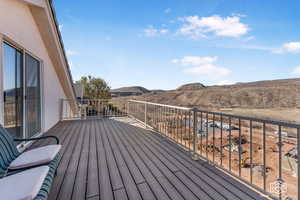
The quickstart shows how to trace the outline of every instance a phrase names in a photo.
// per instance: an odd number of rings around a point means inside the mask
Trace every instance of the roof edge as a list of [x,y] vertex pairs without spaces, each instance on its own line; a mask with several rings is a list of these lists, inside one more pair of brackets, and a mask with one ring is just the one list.
[[66,51],[64,45],[61,33],[60,33],[58,21],[56,15],[55,9],[53,5],[53,1],[51,0],[47,0],[49,3],[52,16],[53,21],[55,25],[56,32],[58,36],[60,45],[62,49],[64,58],[66,65],[69,78],[69,79],[71,83],[72,91],[74,95],[75,98],[76,96],[76,95],[73,82],[73,78],[71,72],[68,60],[66,55]]

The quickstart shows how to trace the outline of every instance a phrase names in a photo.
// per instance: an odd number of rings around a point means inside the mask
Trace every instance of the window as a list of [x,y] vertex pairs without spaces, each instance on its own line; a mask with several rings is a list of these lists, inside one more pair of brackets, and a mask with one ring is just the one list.
[[[23,52],[6,43],[3,44],[4,56],[4,71],[3,75],[4,85],[4,127],[15,137],[21,138],[26,137],[31,137],[41,132],[41,103],[40,80],[40,61],[39,61],[27,53],[23,53]],[[24,58],[26,62],[23,62]]]

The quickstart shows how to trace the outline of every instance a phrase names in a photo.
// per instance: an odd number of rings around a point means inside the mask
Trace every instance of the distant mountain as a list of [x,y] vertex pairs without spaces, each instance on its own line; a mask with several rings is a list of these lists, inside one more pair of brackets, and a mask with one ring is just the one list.
[[239,83],[231,85],[215,86],[205,86],[199,83],[192,83],[181,86],[175,90],[160,92],[145,93],[139,96],[134,97],[130,97],[130,99],[135,99],[171,105],[194,107],[211,110],[217,110],[230,109],[232,114],[237,114],[289,121],[295,121],[300,122],[299,115],[300,117],[300,78],[298,79],[291,79],[273,80],[244,83]]
[[111,92],[137,92],[146,93],[150,92],[149,90],[143,87],[139,86],[133,86],[131,87],[123,87],[115,89],[112,89]]
[[152,93],[156,93],[165,92],[165,90],[157,89],[151,90]]
[[217,86],[204,86],[201,84],[187,84],[178,88],[177,90],[162,92],[155,95],[147,94],[143,95],[143,99],[148,99],[155,102],[175,105],[200,106],[218,108],[230,107],[232,108],[236,107],[243,108],[300,108],[300,79],[284,79],[282,80],[263,81],[244,83],[239,83],[231,85]]
[[130,87],[125,87],[114,89],[111,90],[111,93],[113,97],[122,96],[137,96],[142,95],[148,93],[152,92],[151,91],[143,87],[137,86],[134,86]]
[[189,83],[191,84],[186,84],[181,86],[176,89],[178,91],[183,91],[194,90],[198,90],[206,88],[204,87],[206,86],[200,83]]

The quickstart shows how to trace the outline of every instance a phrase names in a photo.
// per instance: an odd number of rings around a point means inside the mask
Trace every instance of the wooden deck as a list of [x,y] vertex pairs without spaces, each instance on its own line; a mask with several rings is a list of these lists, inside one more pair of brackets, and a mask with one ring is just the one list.
[[[59,136],[62,146],[61,154],[62,156],[49,198],[51,200],[74,200],[79,199],[100,200],[123,199],[138,200],[142,199],[149,200],[155,199],[172,200],[181,200],[185,199],[190,200],[199,199],[203,200],[216,199],[244,200],[253,199],[265,199],[249,188],[231,178],[219,170],[202,161],[192,161],[190,153],[183,150],[179,146],[155,133],[129,124],[110,119],[101,119],[99,120],[73,121],[60,122],[46,134]],[[44,145],[52,142],[50,141],[37,142],[33,144],[32,148]]]

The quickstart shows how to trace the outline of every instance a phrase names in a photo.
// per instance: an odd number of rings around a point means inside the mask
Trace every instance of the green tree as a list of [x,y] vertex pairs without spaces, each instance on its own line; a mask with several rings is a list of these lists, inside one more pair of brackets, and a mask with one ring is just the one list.
[[107,99],[111,98],[110,89],[109,85],[107,83],[104,79],[95,77],[93,77],[89,75],[90,76],[84,76],[78,81],[76,81],[76,83],[80,83],[83,85],[84,91],[84,97],[91,99]]

